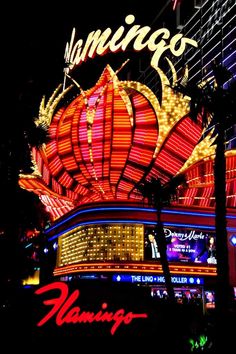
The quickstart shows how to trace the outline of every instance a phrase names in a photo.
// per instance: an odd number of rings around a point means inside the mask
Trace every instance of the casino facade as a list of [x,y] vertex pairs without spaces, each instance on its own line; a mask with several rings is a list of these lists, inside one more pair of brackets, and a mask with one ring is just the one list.
[[[33,148],[32,153],[35,168],[31,175],[21,174],[19,183],[21,187],[37,194],[54,220],[45,230],[45,269],[56,279],[66,280],[87,278],[106,279],[116,282],[129,282],[150,286],[152,295],[157,293],[161,295],[164,290],[164,282],[158,249],[154,254],[150,235],[157,239],[156,229],[157,211],[145,201],[138,188],[139,184],[154,178],[159,178],[164,185],[174,176],[184,173],[188,186],[180,186],[177,199],[169,207],[163,208],[161,215],[167,243],[167,255],[173,282],[178,295],[182,296],[183,291],[198,291],[213,292],[216,276],[216,264],[215,245],[209,245],[209,240],[215,241],[215,220],[214,175],[213,170],[215,147],[210,134],[199,143],[203,131],[200,116],[197,122],[193,122],[188,115],[189,99],[174,92],[170,86],[176,82],[177,76],[172,63],[167,59],[172,72],[171,82],[159,67],[155,69],[162,88],[161,101],[148,86],[139,82],[119,80],[119,71],[115,71],[107,64],[94,87],[84,91],[75,80],[71,81],[77,91],[76,97],[71,98],[68,104],[68,97],[73,85],[68,86],[64,91],[59,86],[47,102],[43,99],[41,104],[37,124],[42,123],[48,127],[51,139],[49,143],[39,150]],[[227,223],[231,286],[236,287],[236,251],[234,245],[236,230],[236,149],[228,149],[225,154],[226,162]],[[47,256],[53,262],[47,269]]]
[[[208,255],[206,247],[209,237],[215,238],[214,215],[214,181],[213,172],[214,148],[211,144],[211,137],[207,137],[198,144],[202,132],[201,121],[193,123],[187,114],[188,100],[175,94],[168,85],[168,81],[162,70],[158,72],[162,83],[163,93],[161,105],[149,88],[139,82],[119,81],[118,75],[107,65],[95,86],[87,91],[82,91],[67,105],[56,110],[56,104],[64,99],[57,89],[46,105],[43,100],[40,110],[39,121],[48,123],[51,140],[44,148],[32,151],[36,169],[32,175],[21,175],[20,182],[21,187],[37,193],[55,220],[45,231],[46,239],[45,252],[54,253],[53,276],[57,279],[66,279],[89,277],[107,277],[116,281],[123,281],[151,283],[153,289],[163,288],[162,270],[159,257],[147,252],[150,245],[149,235],[156,237],[156,211],[145,202],[137,187],[140,182],[158,177],[165,183],[172,177],[183,172],[187,180],[187,187],[180,189],[178,198],[171,207],[162,209],[162,220],[167,241],[167,253],[174,282],[183,286],[204,285],[212,290],[216,273],[216,261]],[[226,153],[227,175],[228,235],[232,286],[235,281],[235,249],[229,240],[236,233],[235,190],[236,156],[233,150]]]

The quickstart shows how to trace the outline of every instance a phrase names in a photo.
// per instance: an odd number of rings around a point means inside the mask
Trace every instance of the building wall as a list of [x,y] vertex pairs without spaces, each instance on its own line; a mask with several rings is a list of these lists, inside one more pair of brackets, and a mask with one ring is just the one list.
[[[147,252],[148,236],[151,232],[158,239],[155,227],[156,223],[156,213],[154,209],[148,207],[144,208],[141,204],[117,203],[107,203],[102,204],[96,203],[76,209],[68,215],[61,218],[45,231],[47,235],[49,242],[54,243],[58,238],[58,253],[55,275],[85,272],[107,272],[142,271],[147,273],[154,272],[161,273],[160,259],[150,259]],[[162,213],[162,219],[167,240],[167,251],[172,271],[184,274],[195,274],[216,275],[216,264],[209,263],[207,253],[202,253],[209,237],[214,235],[215,230],[214,223],[214,214],[212,209],[175,207],[171,209],[164,209]],[[235,258],[235,248],[229,243],[230,280],[232,285],[236,285]],[[227,225],[229,238],[236,233],[236,214],[232,209],[228,214]],[[197,258],[201,252],[203,258]]]

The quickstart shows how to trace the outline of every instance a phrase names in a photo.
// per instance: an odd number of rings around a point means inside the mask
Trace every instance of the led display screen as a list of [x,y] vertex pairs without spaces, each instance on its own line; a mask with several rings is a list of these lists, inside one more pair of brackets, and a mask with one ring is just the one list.
[[205,293],[205,307],[208,308],[215,308],[215,293],[214,291],[206,290]]
[[[201,230],[189,229],[191,228],[180,229],[168,227],[164,227],[164,232],[166,240],[167,246],[167,257],[169,262],[199,263],[215,265],[217,263],[216,256],[216,247],[215,234],[211,232],[206,232]],[[155,227],[146,227],[145,231],[144,244],[144,260],[160,260],[160,251],[158,245],[158,235]]]

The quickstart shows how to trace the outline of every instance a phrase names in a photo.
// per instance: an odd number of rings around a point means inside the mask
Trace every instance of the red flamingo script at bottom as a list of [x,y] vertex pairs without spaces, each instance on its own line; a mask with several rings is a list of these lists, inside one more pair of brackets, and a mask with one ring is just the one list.
[[37,326],[43,326],[47,322],[55,315],[55,323],[60,326],[66,323],[68,324],[102,322],[114,322],[112,326],[110,331],[112,335],[113,335],[121,324],[127,325],[131,323],[133,319],[138,318],[146,318],[149,316],[145,313],[136,314],[132,312],[127,312],[127,314],[123,308],[119,309],[114,312],[106,311],[108,304],[104,302],[101,306],[101,308],[98,312],[82,311],[79,306],[73,306],[78,298],[80,293],[80,290],[75,290],[69,295],[69,288],[67,284],[62,282],[55,282],[44,286],[35,291],[35,294],[40,295],[45,293],[51,290],[59,290],[60,292],[58,297],[42,301],[46,305],[53,306],[49,312],[37,323]]

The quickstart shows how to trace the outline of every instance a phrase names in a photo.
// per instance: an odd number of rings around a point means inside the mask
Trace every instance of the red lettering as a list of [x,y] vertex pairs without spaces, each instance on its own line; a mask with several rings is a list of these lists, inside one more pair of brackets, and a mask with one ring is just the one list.
[[[70,323],[71,322],[69,318],[71,317],[65,314],[69,309],[71,306],[77,299],[79,295],[79,290],[75,290],[69,297],[62,306],[58,313],[56,317],[56,322],[58,326],[59,326],[66,322],[66,323]],[[78,309],[78,314],[79,312],[79,306]],[[62,317],[65,316],[64,318]]]
[[131,322],[135,315],[131,312],[127,313],[124,319],[124,324],[129,324]]
[[113,319],[113,313],[105,312],[105,314],[104,312],[99,320],[96,321],[99,322],[111,322]]
[[119,310],[115,313],[113,318],[115,322],[112,327],[111,330],[111,334],[113,335],[122,322],[124,318],[124,309],[121,309]]
[[89,322],[90,323],[94,322],[94,313],[92,312],[82,312],[78,319],[78,322],[80,323],[84,322],[83,323]]
[[80,309],[79,307],[75,307],[73,308],[68,312],[63,320],[63,323],[74,323],[74,324],[78,322],[78,317]]
[[102,321],[102,317],[103,313],[101,310],[94,316],[93,320],[96,322],[101,322]]
[[133,314],[131,311],[126,314],[124,309],[120,309],[115,312],[111,312],[105,311],[109,305],[107,303],[103,303],[100,310],[95,314],[94,312],[81,311],[81,307],[77,306],[72,307],[79,296],[79,290],[74,290],[72,294],[68,296],[69,291],[67,283],[58,282],[54,282],[54,283],[44,286],[36,291],[35,294],[40,295],[52,290],[59,290],[60,292],[58,297],[43,301],[43,304],[47,305],[53,305],[52,309],[40,320],[37,325],[42,326],[54,316],[55,316],[55,323],[59,326],[65,323],[74,323],[72,324],[81,323],[106,322],[110,322],[114,321],[110,331],[113,336],[118,328],[122,323],[126,325],[130,324],[134,318],[146,318],[148,317],[146,313],[138,314]]
[[49,291],[52,290],[56,290],[54,289],[60,290],[60,295],[58,298],[42,301],[46,305],[54,305],[52,309],[37,325],[40,326],[44,325],[52,316],[56,314],[60,307],[66,299],[68,295],[68,288],[67,284],[60,282],[56,282],[49,284],[37,290],[36,290],[35,294],[39,295]]

